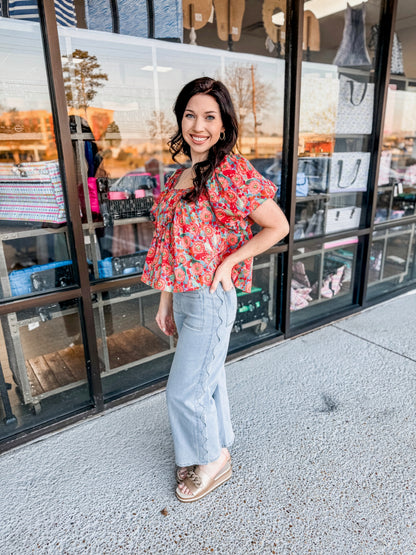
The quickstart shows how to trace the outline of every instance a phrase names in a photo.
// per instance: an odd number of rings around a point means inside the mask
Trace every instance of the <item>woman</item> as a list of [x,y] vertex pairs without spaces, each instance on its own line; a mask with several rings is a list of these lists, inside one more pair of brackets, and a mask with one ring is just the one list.
[[[188,83],[179,94],[174,107],[179,130],[169,143],[174,158],[181,153],[190,158],[192,167],[179,169],[167,182],[165,189],[152,209],[155,217],[155,234],[147,257],[142,279],[145,283],[162,291],[156,321],[162,331],[168,336],[178,332],[178,342],[167,386],[167,402],[176,456],[178,486],[175,494],[181,502],[197,501],[231,477],[230,448],[234,439],[230,416],[224,365],[237,306],[235,286],[249,293],[251,286],[252,258],[271,247],[289,232],[285,216],[273,200],[276,190],[274,184],[264,178],[241,155],[231,154],[237,139],[238,128],[236,116],[228,90],[221,82],[204,77]],[[251,220],[260,225],[263,229],[253,238],[250,228]]]

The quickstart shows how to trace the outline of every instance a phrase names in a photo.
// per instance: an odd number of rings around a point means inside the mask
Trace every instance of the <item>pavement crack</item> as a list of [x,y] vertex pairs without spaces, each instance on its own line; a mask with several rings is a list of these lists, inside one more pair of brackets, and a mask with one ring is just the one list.
[[364,341],[387,351],[393,354],[395,354],[410,361],[415,362],[416,362],[416,359],[415,359],[404,354],[396,351],[369,339],[363,337],[357,334],[338,326],[334,324],[331,326],[341,331]]

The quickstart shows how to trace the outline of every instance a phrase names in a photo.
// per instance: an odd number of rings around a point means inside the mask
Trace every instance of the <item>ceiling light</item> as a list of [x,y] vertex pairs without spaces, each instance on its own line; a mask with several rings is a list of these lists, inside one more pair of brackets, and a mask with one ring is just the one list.
[[172,67],[156,66],[156,68],[153,66],[148,65],[141,68],[141,70],[148,71],[154,71],[155,68],[157,72],[161,72],[161,73],[170,71],[173,69]]

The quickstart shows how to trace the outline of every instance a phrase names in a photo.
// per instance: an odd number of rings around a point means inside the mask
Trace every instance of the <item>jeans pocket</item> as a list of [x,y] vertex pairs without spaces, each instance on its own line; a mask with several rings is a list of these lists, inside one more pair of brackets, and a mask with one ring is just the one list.
[[227,291],[224,290],[224,296],[226,304],[226,325],[227,327],[231,326],[234,322],[236,317],[237,305],[237,299],[236,290],[234,286],[231,290]]
[[182,325],[194,331],[201,332],[204,327],[204,306],[202,290],[198,288],[197,290],[189,291],[182,293],[182,302],[181,304],[182,312],[186,315]]

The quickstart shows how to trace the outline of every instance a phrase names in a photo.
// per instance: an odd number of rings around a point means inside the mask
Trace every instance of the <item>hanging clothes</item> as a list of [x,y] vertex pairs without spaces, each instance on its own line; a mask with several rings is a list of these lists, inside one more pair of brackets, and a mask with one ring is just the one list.
[[342,67],[353,67],[360,66],[371,67],[371,63],[366,45],[365,30],[365,4],[353,9],[347,3],[347,8],[345,14],[345,22],[342,40],[341,44],[334,59],[333,64]]
[[[2,0],[3,9],[2,13],[6,14],[5,6],[7,1],[8,7],[8,14],[10,18],[39,22],[38,8],[36,0]],[[76,26],[77,23],[73,0],[54,0],[57,23],[63,26]]]
[[125,35],[135,36],[147,38],[148,36],[148,19],[147,4],[146,0],[118,0],[119,24],[120,34]]
[[171,39],[178,42],[183,42],[183,19],[182,4],[181,0],[153,0],[154,20],[154,38],[159,39]]
[[392,48],[391,61],[391,66],[390,73],[396,75],[405,75],[403,61],[402,45],[398,37],[397,33],[394,33],[393,44]]
[[113,31],[125,35],[147,38],[168,39],[183,42],[182,6],[180,0],[118,0],[114,13],[109,0],[97,5],[96,0],[86,0],[85,7],[86,22],[89,29],[111,32]]
[[110,0],[101,0],[99,3],[95,0],[85,0],[85,17],[88,29],[107,32],[113,32],[113,20],[112,11],[110,3]]

